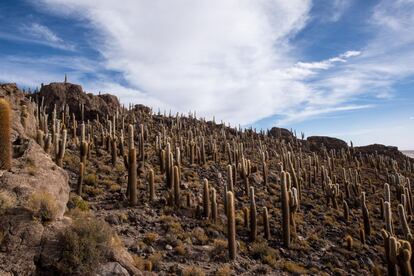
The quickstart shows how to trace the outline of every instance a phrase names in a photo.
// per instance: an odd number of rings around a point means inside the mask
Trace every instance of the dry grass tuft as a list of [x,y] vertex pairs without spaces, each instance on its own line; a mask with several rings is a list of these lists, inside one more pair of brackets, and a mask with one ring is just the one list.
[[46,221],[50,221],[54,220],[58,212],[58,207],[56,201],[50,193],[46,192],[34,192],[29,200],[29,207],[35,217],[39,219],[43,222]]

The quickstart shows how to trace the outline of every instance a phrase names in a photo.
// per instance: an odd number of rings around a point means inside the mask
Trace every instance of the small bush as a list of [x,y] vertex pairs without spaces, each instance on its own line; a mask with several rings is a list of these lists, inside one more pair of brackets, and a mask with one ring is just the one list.
[[151,262],[153,270],[154,269],[159,268],[159,265],[162,258],[162,253],[158,252],[156,253],[155,253],[148,257],[148,260]]
[[204,276],[205,274],[201,268],[194,266],[189,266],[184,269],[182,273],[183,276]]
[[213,241],[213,249],[211,252],[211,258],[213,258],[215,260],[225,260],[227,257],[228,248],[227,244],[228,244],[226,240],[223,240],[217,239]]
[[87,275],[92,274],[100,262],[106,258],[111,240],[112,234],[110,227],[102,221],[90,218],[84,219],[77,219],[72,226],[65,230],[59,237],[59,244],[62,251],[62,255],[60,260],[57,265],[58,271],[63,274],[76,275]]
[[84,181],[85,185],[93,186],[97,183],[97,179],[96,175],[92,174],[88,174],[84,177]]
[[154,241],[158,239],[158,234],[154,232],[147,232],[145,235],[144,239],[143,239],[144,241],[147,245],[151,245]]
[[16,204],[16,200],[14,196],[14,195],[7,191],[0,191],[0,215],[4,214],[8,209],[12,208]]
[[308,270],[302,266],[293,262],[289,261],[286,261],[284,264],[284,269],[291,273],[296,274],[307,274],[308,272]]
[[76,195],[74,195],[70,198],[70,202],[73,204],[74,208],[77,208],[82,211],[88,211],[89,209],[89,205],[87,201],[83,200],[80,196]]
[[174,252],[181,256],[185,256],[187,252],[184,243],[179,240],[178,244],[174,247]]
[[102,194],[104,192],[102,188],[90,186],[84,186],[83,190],[84,190],[85,193],[91,196],[96,196]]
[[132,257],[133,257],[135,267],[139,269],[140,270],[152,271],[152,265],[151,261],[145,259],[137,255],[133,255]]
[[191,233],[192,238],[195,239],[196,243],[203,245],[208,241],[208,238],[203,229],[199,227],[195,228],[194,228]]
[[214,274],[217,276],[231,276],[232,270],[230,266],[229,265],[225,265],[217,269],[216,273]]
[[274,249],[268,246],[267,242],[263,241],[259,241],[252,244],[250,250],[252,257],[256,259],[260,259],[262,262],[271,266],[274,267],[276,264],[278,256],[278,252]]
[[29,207],[35,217],[39,219],[43,222],[46,221],[52,221],[56,216],[58,212],[58,207],[56,203],[56,201],[50,193],[44,192],[37,192],[33,194],[29,200]]

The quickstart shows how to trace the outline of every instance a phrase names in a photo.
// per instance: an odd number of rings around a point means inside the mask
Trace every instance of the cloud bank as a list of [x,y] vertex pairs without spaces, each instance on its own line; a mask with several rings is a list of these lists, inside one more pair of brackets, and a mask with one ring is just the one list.
[[[388,98],[392,96],[392,87],[395,82],[414,73],[412,68],[414,53],[412,49],[413,17],[413,0],[382,0],[367,18],[373,34],[370,42],[362,49],[353,49],[322,61],[303,62],[292,44],[292,37],[304,28],[311,18],[310,13],[313,3],[309,0],[284,0],[198,1],[187,0],[167,1],[124,0],[121,5],[118,1],[102,0],[98,5],[93,0],[42,0],[42,8],[57,14],[87,22],[95,31],[90,43],[102,54],[103,62],[98,65],[120,73],[125,80],[121,83],[104,79],[86,83],[87,89],[106,90],[119,95],[124,102],[140,102],[154,107],[185,113],[190,110],[197,110],[197,114],[210,118],[215,117],[231,123],[247,125],[278,114],[282,119],[275,123],[284,125],[327,113],[373,107],[372,104],[360,103],[356,100],[360,97]],[[337,21],[349,5],[344,1],[334,1],[335,13],[330,21]]]

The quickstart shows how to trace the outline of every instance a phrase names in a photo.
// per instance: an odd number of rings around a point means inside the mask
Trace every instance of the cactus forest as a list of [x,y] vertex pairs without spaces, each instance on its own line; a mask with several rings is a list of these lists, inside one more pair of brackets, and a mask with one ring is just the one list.
[[[96,261],[103,262],[107,256],[105,247],[123,246],[133,265],[142,273],[194,275],[277,274],[337,274],[412,275],[412,248],[414,240],[412,232],[414,205],[411,184],[414,174],[414,160],[401,154],[391,155],[386,151],[368,151],[363,147],[328,147],[323,142],[315,143],[285,129],[275,128],[266,132],[227,126],[222,122],[209,121],[194,114],[168,114],[139,105],[117,106],[104,115],[91,109],[90,102],[81,101],[61,104],[46,92],[47,84],[40,92],[29,94],[21,92],[18,102],[10,95],[0,100],[1,152],[1,169],[14,171],[17,146],[11,141],[12,124],[20,124],[21,131],[32,129],[32,137],[41,151],[57,165],[48,170],[63,169],[68,176],[70,195],[64,215],[74,221],[86,221],[90,224],[104,223],[96,228],[86,228],[78,231],[109,231],[109,242],[93,236],[97,233],[90,233],[85,237],[70,236],[63,228],[58,243],[63,255],[45,269],[60,274],[88,274],[95,269]],[[46,224],[56,220],[53,200],[46,193],[30,199],[38,202],[39,208],[32,208],[32,218]],[[28,160],[25,165],[30,167],[29,174],[36,178],[38,163]],[[8,233],[3,231],[0,242],[6,245]],[[67,87],[73,84],[65,83],[50,84]]]

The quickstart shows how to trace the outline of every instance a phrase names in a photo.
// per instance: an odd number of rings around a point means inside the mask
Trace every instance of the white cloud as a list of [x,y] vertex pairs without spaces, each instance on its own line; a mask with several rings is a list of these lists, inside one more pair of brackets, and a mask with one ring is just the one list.
[[[66,42],[50,29],[46,26],[37,23],[28,24],[22,25],[20,29],[22,33],[28,36],[21,39],[28,40],[32,40],[32,42],[44,44],[56,48],[67,50],[71,50],[71,51],[75,49],[74,45],[70,44],[71,43]],[[13,38],[13,35],[9,37]],[[17,36],[16,39],[20,39]]]
[[[295,53],[290,40],[308,21],[312,4],[310,0],[285,1],[281,0],[205,1],[180,0],[176,1],[123,1],[121,6],[118,2],[107,0],[97,2],[90,0],[43,0],[45,8],[69,17],[78,17],[91,24],[96,31],[93,44],[102,55],[105,62],[98,65],[121,72],[129,87],[105,80],[86,83],[84,88],[110,92],[119,96],[123,102],[139,102],[153,107],[185,113],[190,110],[197,110],[197,114],[210,118],[215,114],[217,121],[222,119],[233,124],[247,125],[276,114],[283,116],[278,123],[286,125],[320,115],[372,107],[372,104],[355,101],[361,96],[370,96],[382,98],[392,97],[392,86],[395,82],[413,73],[414,53],[411,46],[414,39],[413,20],[414,9],[401,4],[409,1],[382,1],[376,8],[371,18],[372,40],[362,49],[349,51],[326,60],[311,62],[300,62],[301,58]],[[334,1],[338,11],[330,20],[337,21],[347,8],[344,1]]]

